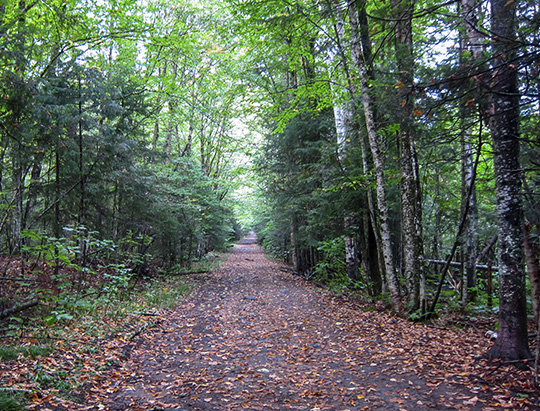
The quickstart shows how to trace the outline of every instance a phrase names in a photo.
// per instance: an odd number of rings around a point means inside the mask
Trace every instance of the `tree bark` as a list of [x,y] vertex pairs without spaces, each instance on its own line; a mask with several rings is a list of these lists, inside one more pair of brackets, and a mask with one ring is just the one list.
[[[353,127],[356,123],[356,114],[353,105],[355,100],[347,101],[341,101],[340,95],[345,94],[342,86],[337,90],[335,84],[341,84],[335,73],[331,68],[329,75],[332,80],[330,86],[334,96],[335,96],[333,105],[334,119],[337,141],[338,160],[343,163],[347,160],[347,147],[349,142],[357,140],[357,127]],[[352,228],[354,225],[354,217],[346,212],[343,221],[345,251],[346,271],[349,278],[356,280],[358,276],[359,261],[358,256],[358,244]],[[342,19],[335,24],[335,31],[338,41],[335,48],[328,50],[328,59],[331,67],[336,66],[336,58],[340,52],[340,44],[339,39],[343,37],[344,29]]]
[[373,103],[359,35],[360,30],[357,15],[357,6],[354,0],[349,3],[349,19],[352,31],[351,38],[353,57],[355,63],[357,67],[361,89],[361,96],[364,112],[366,126],[369,143],[373,158],[374,169],[376,178],[376,190],[378,209],[378,213],[384,263],[384,269],[392,306],[395,311],[401,311],[401,299],[391,244],[391,235],[389,225],[389,215],[385,185],[384,166],[384,156],[380,148],[380,144],[375,121]]
[[[379,294],[382,290],[382,282],[383,274],[380,268],[382,257],[380,235],[377,225],[375,208],[372,189],[370,185],[366,188],[366,204],[359,207],[367,206],[367,213],[362,216],[362,222],[364,237],[360,239],[361,244],[356,241],[357,250],[361,248],[362,263],[369,279],[372,292]],[[349,100],[348,105],[338,109],[338,118],[341,110],[348,110],[348,121],[344,123],[342,127],[347,127],[357,139],[356,143],[360,145],[362,161],[362,170],[367,182],[371,180],[367,143],[365,134],[361,132],[358,109],[356,104],[357,96],[357,90],[352,77],[347,56],[343,46],[344,38],[344,19],[338,11],[334,25],[335,41],[336,45],[334,55],[339,55],[342,68],[346,81]],[[367,17],[364,6],[361,6],[358,14],[362,36],[362,45],[364,60],[371,61],[371,45],[367,25]],[[369,79],[374,74],[368,69],[367,73]],[[353,260],[355,264],[359,264],[358,256]],[[347,142],[338,136],[338,145],[340,141]],[[358,270],[358,267],[354,268],[350,270]]]
[[471,297],[469,291],[472,288],[476,286],[476,276],[475,263],[477,251],[477,242],[478,238],[477,231],[477,214],[476,191],[474,184],[473,150],[470,138],[470,134],[463,132],[461,137],[462,169],[462,191],[461,195],[462,203],[462,207],[465,207],[464,203],[468,197],[467,193],[472,190],[467,210],[464,243],[462,245],[464,269],[463,271],[462,292],[462,305],[465,306]]
[[16,305],[8,309],[6,309],[0,312],[0,320],[27,309],[37,305],[40,302],[36,299],[32,299],[34,300],[27,301]]
[[[462,306],[466,305],[470,298],[468,290],[476,286],[476,279],[475,262],[477,251],[478,233],[478,226],[476,192],[474,185],[473,164],[473,144],[470,129],[467,125],[467,121],[472,111],[471,106],[466,103],[471,96],[464,95],[464,100],[461,106],[460,113],[462,123],[461,138],[462,184],[462,210],[464,209],[468,191],[472,190],[469,202],[465,230],[465,236],[462,247],[464,265],[462,287]],[[462,0],[463,29],[460,38],[461,45],[460,50],[460,64],[470,66],[471,71],[478,70],[485,65],[481,60],[483,49],[483,36],[479,29],[477,13],[478,4],[477,0]],[[477,92],[474,99],[478,101],[481,112],[485,105],[483,97]],[[470,50],[472,61],[462,56],[465,49]],[[475,82],[469,81],[464,87],[470,87]],[[480,77],[475,83],[481,85]]]
[[407,308],[409,312],[414,312],[421,306],[420,301],[425,299],[423,238],[422,221],[422,207],[418,169],[416,165],[416,151],[414,141],[414,121],[413,117],[414,101],[411,91],[414,85],[414,62],[412,36],[412,17],[414,9],[414,2],[410,0],[392,0],[392,5],[395,15],[395,55],[398,72],[398,102],[401,107],[401,115],[399,119],[400,129],[397,135],[401,151],[400,159],[401,179],[402,222],[404,271],[407,289]]
[[519,133],[519,93],[516,68],[512,65],[515,54],[515,40],[516,28],[515,15],[516,3],[503,0],[491,0],[492,15],[491,28],[493,35],[492,50],[494,57],[490,93],[490,129],[493,142],[497,205],[496,209],[498,221],[498,249],[500,294],[499,299],[499,321],[498,338],[486,356],[490,358],[500,358],[504,360],[517,360],[531,357],[528,343],[523,242],[523,214],[521,173],[519,159],[520,150]]
[[539,324],[540,316],[540,270],[538,254],[539,255],[538,239],[532,233],[533,224],[525,220],[524,245],[527,269],[531,290],[531,298],[535,320],[535,324]]

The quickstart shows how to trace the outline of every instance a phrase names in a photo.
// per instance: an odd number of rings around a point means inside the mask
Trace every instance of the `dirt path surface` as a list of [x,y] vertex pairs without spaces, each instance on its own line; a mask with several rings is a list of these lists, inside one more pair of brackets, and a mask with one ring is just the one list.
[[528,402],[511,402],[504,389],[483,384],[471,367],[473,357],[488,348],[477,345],[478,337],[464,331],[455,333],[412,323],[375,311],[362,311],[353,305],[314,288],[296,276],[280,270],[279,265],[266,259],[252,237],[239,244],[221,269],[207,276],[199,287],[164,323],[141,336],[136,345],[126,352],[126,360],[110,371],[110,377],[90,391],[88,401],[95,409],[116,410],[318,410],[386,410],[459,409],[484,410],[508,408],[537,409]]

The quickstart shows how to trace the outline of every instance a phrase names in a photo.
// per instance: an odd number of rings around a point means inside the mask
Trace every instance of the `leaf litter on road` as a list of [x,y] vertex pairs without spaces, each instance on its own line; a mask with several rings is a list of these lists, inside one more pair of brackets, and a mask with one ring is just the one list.
[[[163,326],[144,335],[133,349],[130,358],[121,365],[114,392],[89,398],[90,402],[110,410],[152,410],[165,409],[202,410],[270,410],[451,409],[476,410],[513,408],[534,409],[535,390],[514,367],[498,367],[476,358],[487,350],[489,342],[475,329],[444,330],[410,322],[381,312],[359,310],[355,304],[311,286],[300,278],[281,270],[279,264],[266,259],[262,251],[253,242],[237,246],[224,266],[206,277],[192,297],[179,307]],[[516,387],[523,393],[516,397]]]
[[[478,358],[490,344],[481,331],[471,328],[448,330],[410,322],[383,312],[364,310],[354,301],[328,293],[281,269],[279,264],[265,258],[262,250],[251,241],[245,241],[234,249],[226,263],[215,272],[200,276],[198,288],[165,319],[131,340],[111,341],[100,356],[113,359],[111,367],[86,383],[84,409],[97,410],[367,410],[459,409],[463,410],[538,409],[537,394],[529,371],[521,371],[511,365],[490,363]],[[50,401],[50,409],[66,409],[59,402]]]

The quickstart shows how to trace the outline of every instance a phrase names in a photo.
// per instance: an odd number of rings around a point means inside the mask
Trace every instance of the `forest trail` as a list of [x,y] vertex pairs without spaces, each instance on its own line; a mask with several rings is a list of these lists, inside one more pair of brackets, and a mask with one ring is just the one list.
[[[280,265],[267,259],[252,236],[237,245],[222,268],[204,277],[200,285],[167,320],[140,336],[136,344],[128,347],[124,361],[109,371],[110,376],[88,391],[87,402],[91,409],[120,410],[328,410],[368,410],[459,409],[480,410],[501,409],[511,403],[498,389],[481,383],[473,358],[487,349],[488,341],[478,339],[479,332],[465,331],[454,332],[412,323],[375,311],[361,311],[353,304],[313,287],[298,277],[280,270]],[[533,409],[522,403],[523,409]]]

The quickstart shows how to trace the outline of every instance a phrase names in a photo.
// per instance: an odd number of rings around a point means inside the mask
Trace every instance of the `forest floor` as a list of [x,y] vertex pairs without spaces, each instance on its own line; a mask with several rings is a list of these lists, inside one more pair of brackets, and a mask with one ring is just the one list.
[[[453,329],[410,322],[383,312],[371,310],[353,300],[331,294],[282,269],[281,265],[266,258],[253,239],[248,238],[235,247],[226,263],[213,273],[196,276],[198,285],[192,294],[168,316],[142,332],[134,339],[116,343],[116,355],[110,354],[112,366],[96,380],[87,382],[79,402],[85,404],[73,409],[100,410],[174,410],[178,411],[213,410],[396,410],[449,409],[472,410],[517,409],[529,410],[540,409],[530,370],[520,371],[514,364],[490,363],[478,357],[487,351],[490,343],[481,330],[475,328]],[[35,409],[45,410],[66,409],[52,399],[34,404]]]

